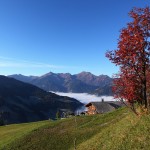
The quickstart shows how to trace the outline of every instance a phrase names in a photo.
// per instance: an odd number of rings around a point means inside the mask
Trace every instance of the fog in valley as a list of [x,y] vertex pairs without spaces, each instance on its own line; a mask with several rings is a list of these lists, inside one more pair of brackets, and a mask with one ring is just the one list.
[[105,101],[116,101],[113,96],[98,96],[85,93],[67,93],[59,92],[55,92],[57,95],[66,96],[73,98],[74,98],[85,104],[90,103],[88,102],[98,101],[102,101],[102,99]]

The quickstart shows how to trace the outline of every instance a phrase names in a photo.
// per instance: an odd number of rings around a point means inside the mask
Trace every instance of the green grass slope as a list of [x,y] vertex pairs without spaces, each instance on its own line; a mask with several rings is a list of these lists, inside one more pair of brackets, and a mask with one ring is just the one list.
[[86,116],[67,119],[56,121],[49,121],[33,123],[25,124],[13,125],[2,127],[0,129],[0,141],[1,149],[10,150],[72,150],[76,147],[77,150],[137,150],[149,150],[150,144],[150,116],[137,117],[133,114],[126,108],[122,108],[113,112],[102,115]]
[[50,121],[41,121],[39,122],[26,123],[20,124],[16,124],[4,126],[0,126],[0,149],[5,149],[5,147],[6,145],[11,143],[22,137],[26,136],[26,135],[40,127],[44,126],[50,123],[48,122]]

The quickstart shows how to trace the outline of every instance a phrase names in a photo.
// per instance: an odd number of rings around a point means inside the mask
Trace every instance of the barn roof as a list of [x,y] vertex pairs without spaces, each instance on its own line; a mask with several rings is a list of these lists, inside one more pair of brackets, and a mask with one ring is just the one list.
[[88,107],[92,105],[94,105],[95,106],[98,113],[105,113],[116,109],[123,106],[123,104],[122,103],[117,101],[117,102],[110,101],[108,102],[91,102],[84,106]]

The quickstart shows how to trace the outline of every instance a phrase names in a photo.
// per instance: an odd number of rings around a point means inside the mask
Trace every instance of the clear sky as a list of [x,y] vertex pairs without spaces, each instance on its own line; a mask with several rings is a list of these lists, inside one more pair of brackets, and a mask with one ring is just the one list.
[[83,71],[87,71],[97,75],[104,74],[111,76],[118,71],[117,67],[104,57],[107,50],[112,50],[117,48],[117,41],[120,33],[119,32],[121,28],[126,26],[126,23],[130,21],[128,13],[133,7],[144,7],[150,5],[150,0],[0,0],[0,74],[5,75],[15,74],[34,75],[41,75],[51,71],[57,73],[68,73],[75,74]]

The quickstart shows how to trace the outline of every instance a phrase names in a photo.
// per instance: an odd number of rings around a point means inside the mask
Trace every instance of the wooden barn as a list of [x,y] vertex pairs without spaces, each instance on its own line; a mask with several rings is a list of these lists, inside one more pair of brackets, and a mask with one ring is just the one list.
[[86,114],[92,115],[93,114],[100,114],[112,111],[121,107],[125,105],[120,102],[116,101],[117,102],[110,101],[108,102],[91,102],[85,105],[87,108]]

